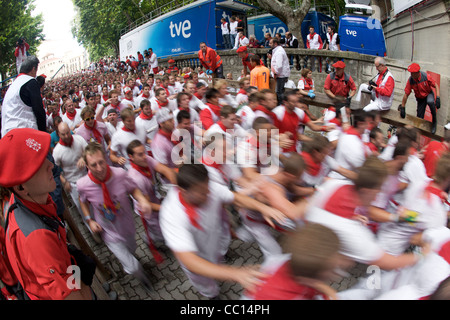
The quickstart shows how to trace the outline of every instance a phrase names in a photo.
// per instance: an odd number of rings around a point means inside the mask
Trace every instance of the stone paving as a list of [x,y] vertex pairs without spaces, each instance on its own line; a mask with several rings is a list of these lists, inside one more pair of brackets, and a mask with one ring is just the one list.
[[[78,213],[76,207],[72,206],[69,211],[83,235],[100,261],[112,273],[112,278],[107,281],[111,287],[117,294],[119,300],[209,300],[193,288],[171,251],[164,243],[155,243],[164,261],[158,265],[153,258],[148,247],[141,235],[144,235],[145,231],[140,218],[136,215],[135,219],[137,232],[136,239],[138,247],[135,253],[136,258],[140,261],[146,271],[153,286],[153,292],[147,292],[133,276],[125,273],[120,263],[104,244],[95,242]],[[264,258],[256,243],[245,243],[241,240],[233,239],[227,257],[227,264],[238,266],[260,264]],[[340,291],[348,288],[355,284],[360,276],[364,276],[367,266],[359,264],[349,271],[349,276],[343,279],[338,283],[330,283],[335,290]],[[239,284],[231,282],[222,282],[219,299],[224,300],[239,300],[242,293],[242,288]]]

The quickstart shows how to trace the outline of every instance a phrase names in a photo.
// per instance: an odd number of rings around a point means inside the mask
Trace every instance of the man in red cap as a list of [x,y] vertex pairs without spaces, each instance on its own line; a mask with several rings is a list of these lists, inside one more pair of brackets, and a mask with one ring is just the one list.
[[[417,117],[424,119],[426,107],[428,104],[432,115],[432,128],[431,132],[434,134],[436,130],[437,119],[436,110],[440,108],[440,92],[439,87],[435,81],[425,72],[420,70],[420,67],[417,63],[413,63],[407,68],[411,75],[406,84],[405,89],[405,93],[403,97],[402,102],[398,109],[399,109],[402,118],[406,117],[405,109],[405,105],[412,90],[414,91],[417,102]],[[436,92],[436,100],[432,89],[435,88]]]
[[32,300],[92,299],[91,290],[83,281],[77,281],[72,273],[67,271],[69,267],[75,264],[68,249],[65,226],[62,221],[58,218],[56,205],[49,194],[57,187],[52,172],[53,164],[48,158],[51,139],[48,133],[28,128],[10,130],[0,141],[0,185],[9,189],[12,193],[10,201],[11,207],[6,219],[6,246],[7,256],[15,273],[27,296]]
[[335,68],[335,72],[328,74],[324,86],[324,90],[328,97],[335,99],[337,95],[339,97],[343,97],[349,100],[356,94],[356,86],[353,79],[349,74],[345,72],[345,64],[343,61],[339,61],[331,65]]
[[171,74],[174,70],[175,71],[178,73],[179,69],[178,68],[175,64],[175,60],[171,59],[169,59],[168,62],[169,66],[167,70],[167,74]]
[[[239,54],[238,55],[242,60],[244,76],[246,76],[253,70],[254,66],[252,65],[250,60],[251,58],[254,54],[247,51],[247,46],[241,46],[235,51]],[[262,60],[260,64],[263,65],[263,64]]]

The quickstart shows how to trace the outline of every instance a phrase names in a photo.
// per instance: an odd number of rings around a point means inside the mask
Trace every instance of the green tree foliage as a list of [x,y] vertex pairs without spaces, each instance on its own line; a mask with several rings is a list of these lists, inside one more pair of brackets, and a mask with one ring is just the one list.
[[1,23],[0,34],[0,70],[3,80],[8,75],[17,75],[15,63],[16,59],[14,54],[17,42],[20,37],[24,37],[30,46],[29,54],[35,54],[40,43],[44,40],[43,29],[43,19],[42,15],[34,16],[31,14],[34,9],[34,0],[0,0],[0,19]]

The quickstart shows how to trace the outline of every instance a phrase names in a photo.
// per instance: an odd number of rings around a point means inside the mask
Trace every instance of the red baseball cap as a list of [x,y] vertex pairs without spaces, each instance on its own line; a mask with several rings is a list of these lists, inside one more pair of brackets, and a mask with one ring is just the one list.
[[41,167],[48,154],[50,149],[51,139],[50,134],[45,132],[29,128],[13,129],[0,139],[0,185],[4,187],[11,187],[19,185],[28,181],[36,174]]
[[167,63],[175,63],[175,60],[171,59],[167,61],[169,62]]
[[420,70],[420,66],[416,63],[412,63],[410,66],[409,65],[407,70],[410,72],[419,72]]
[[332,65],[334,68],[345,68],[345,66],[346,66],[344,62],[340,61],[338,61]]
[[126,94],[132,91],[130,87],[124,87],[123,91],[124,93],[125,94]]
[[245,52],[247,51],[247,47],[246,46],[242,46],[238,48],[236,52],[238,53]]

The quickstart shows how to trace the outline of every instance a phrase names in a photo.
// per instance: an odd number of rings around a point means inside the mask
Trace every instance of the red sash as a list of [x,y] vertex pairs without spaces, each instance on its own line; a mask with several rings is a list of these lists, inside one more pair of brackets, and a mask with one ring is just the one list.
[[181,192],[179,192],[179,200],[181,204],[184,208],[186,213],[187,214],[190,221],[193,226],[200,230],[203,230],[201,226],[199,224],[197,220],[198,218],[198,214],[195,207],[187,203],[183,198],[181,194]]
[[88,171],[88,175],[92,182],[96,184],[101,186],[103,194],[104,202],[104,206],[109,209],[115,214],[117,213],[117,210],[112,201],[110,197],[110,195],[106,185],[106,182],[110,179],[111,175],[111,170],[109,166],[107,166],[107,173],[104,181],[101,181],[95,178],[90,171]]
[[93,134],[98,143],[100,143],[101,144],[103,140],[103,137],[99,131],[98,132],[97,126],[97,122],[98,121],[94,120],[94,124],[93,127],[89,127],[85,122],[85,126],[88,130],[92,131]]

